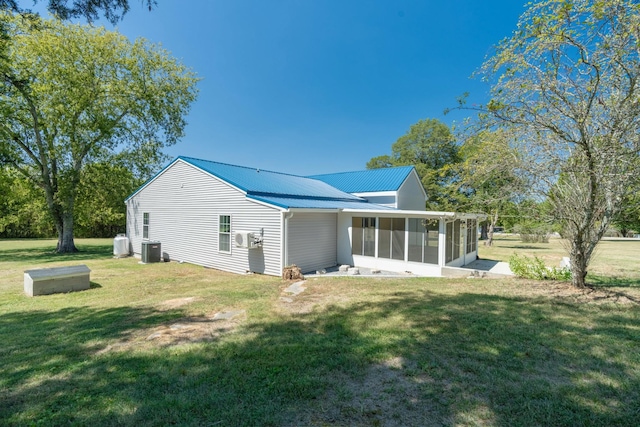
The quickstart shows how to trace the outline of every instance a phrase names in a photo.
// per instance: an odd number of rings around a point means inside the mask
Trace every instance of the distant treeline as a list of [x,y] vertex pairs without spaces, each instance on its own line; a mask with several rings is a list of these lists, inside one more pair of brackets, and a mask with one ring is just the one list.
[[[83,168],[74,211],[76,237],[111,237],[125,232],[126,210],[124,199],[142,184],[142,180],[134,177],[133,173],[124,166],[101,163],[88,164],[84,169]],[[0,167],[0,238],[33,238],[56,237],[57,233],[54,224],[47,208],[43,191],[16,170],[8,166]]]

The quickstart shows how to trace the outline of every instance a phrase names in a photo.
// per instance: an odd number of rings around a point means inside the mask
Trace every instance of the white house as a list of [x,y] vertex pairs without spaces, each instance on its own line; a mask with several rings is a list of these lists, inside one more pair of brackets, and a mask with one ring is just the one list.
[[160,241],[163,254],[171,259],[237,273],[253,272],[279,276],[285,266],[296,264],[305,272],[345,264],[429,276],[440,276],[444,267],[459,267],[477,259],[477,215],[448,212],[432,212],[424,210],[426,195],[414,167],[403,167],[305,177],[179,156],[127,199],[127,233],[133,254],[140,256],[143,241]]

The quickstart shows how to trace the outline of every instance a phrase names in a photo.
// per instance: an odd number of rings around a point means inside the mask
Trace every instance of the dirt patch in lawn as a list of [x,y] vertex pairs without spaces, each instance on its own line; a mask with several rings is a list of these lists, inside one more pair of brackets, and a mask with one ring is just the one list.
[[350,425],[398,427],[403,426],[430,426],[450,424],[450,420],[442,419],[439,410],[426,404],[423,389],[434,381],[418,370],[415,362],[401,357],[395,357],[384,362],[370,366],[364,376],[356,379],[347,376],[335,379],[334,385],[322,400],[322,406],[307,413],[298,413],[294,420],[290,420],[286,425]]
[[141,329],[127,339],[113,343],[98,351],[98,355],[112,351],[124,351],[132,348],[155,347],[162,347],[215,340],[224,334],[231,332],[246,319],[246,314],[243,310],[238,311],[216,313],[205,317],[187,317],[175,320],[169,323],[150,328]]
[[165,311],[174,309],[191,303],[196,301],[198,299],[195,297],[186,297],[180,298],[172,299],[164,301],[159,304],[159,309]]
[[317,309],[321,309],[331,305],[342,305],[353,299],[338,286],[332,286],[331,281],[325,281],[307,280],[301,285],[304,289],[301,293],[295,294],[286,291],[289,285],[283,287],[277,306],[279,311],[283,313],[298,314],[305,314],[310,313]]

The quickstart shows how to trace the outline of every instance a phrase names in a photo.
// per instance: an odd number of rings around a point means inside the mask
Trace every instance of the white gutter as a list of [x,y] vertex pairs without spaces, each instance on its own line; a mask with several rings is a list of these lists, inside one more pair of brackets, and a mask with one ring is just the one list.
[[289,210],[292,214],[295,212],[302,213],[337,213],[341,211],[341,209],[335,208],[289,208],[288,212]]
[[454,212],[424,211],[414,210],[400,210],[392,209],[394,210],[371,209],[355,209],[347,208],[342,210],[342,212],[349,213],[375,214],[379,215],[398,216],[412,216],[425,217],[425,216],[437,218],[455,218],[457,214]]

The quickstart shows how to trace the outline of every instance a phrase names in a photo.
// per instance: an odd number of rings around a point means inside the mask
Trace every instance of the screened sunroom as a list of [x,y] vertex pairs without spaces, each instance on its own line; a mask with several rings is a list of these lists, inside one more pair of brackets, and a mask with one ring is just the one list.
[[439,276],[443,266],[460,267],[477,259],[477,243],[478,239],[477,226],[480,215],[443,212],[397,211],[361,212],[348,212],[344,211],[339,214],[338,247],[338,257],[339,263],[391,271],[410,272],[415,274]]

